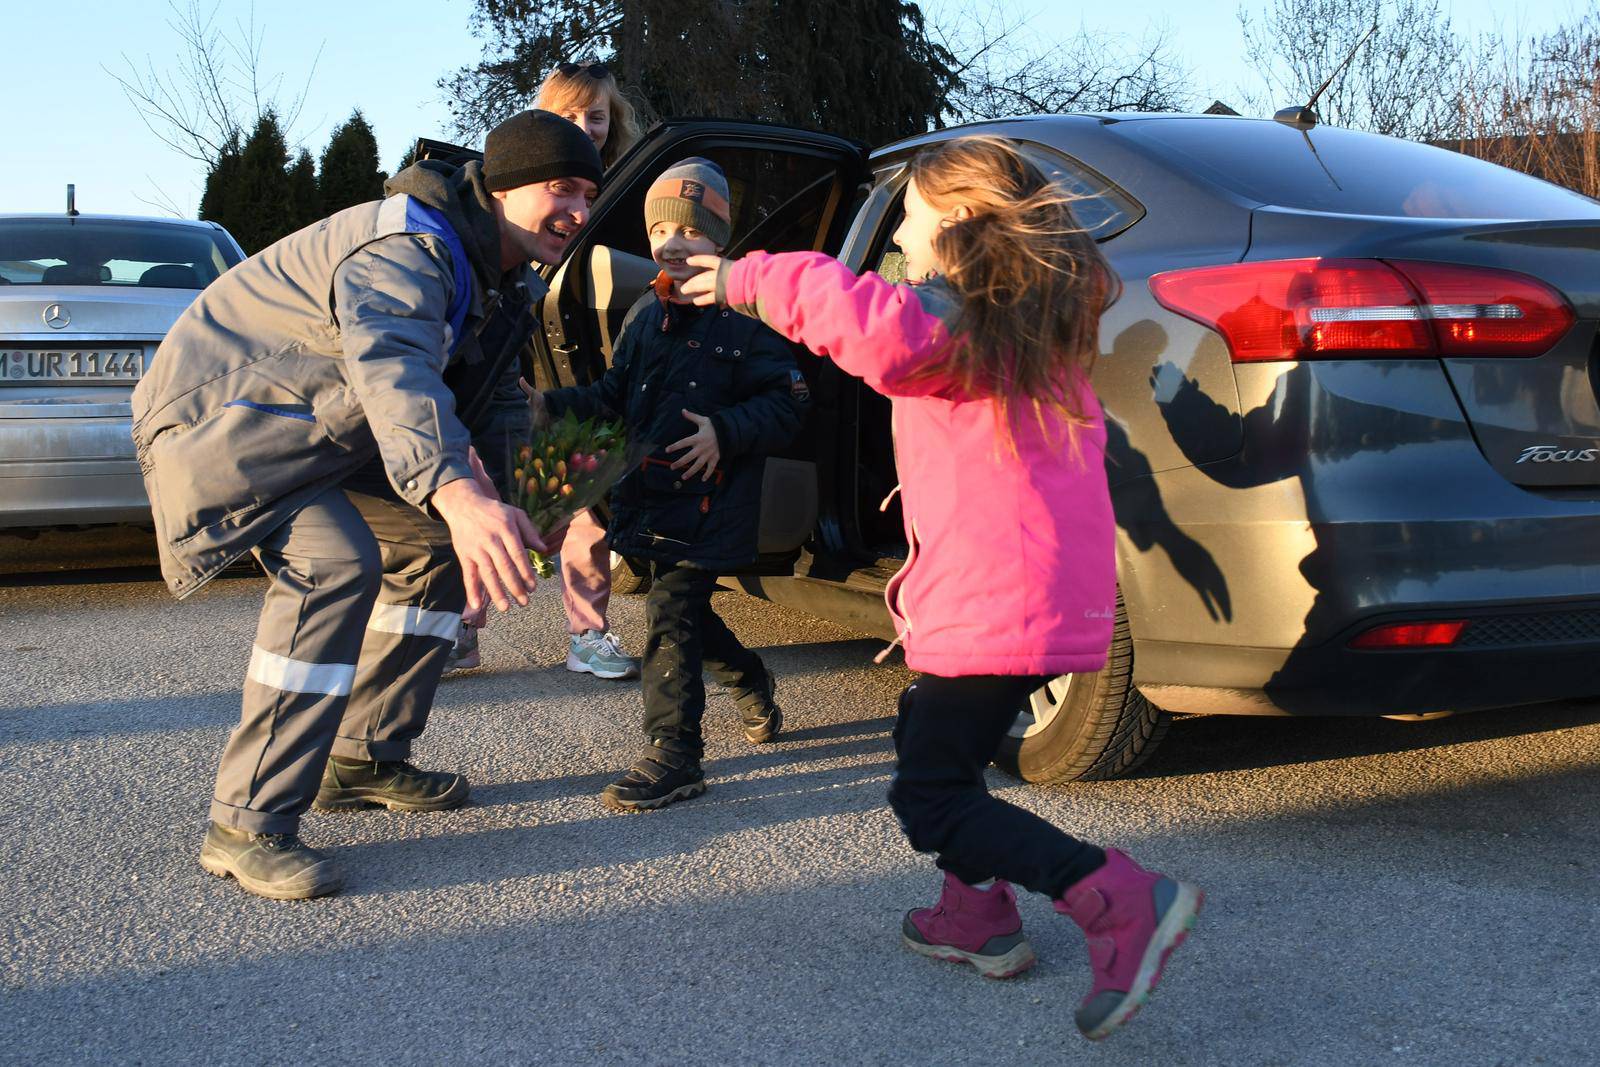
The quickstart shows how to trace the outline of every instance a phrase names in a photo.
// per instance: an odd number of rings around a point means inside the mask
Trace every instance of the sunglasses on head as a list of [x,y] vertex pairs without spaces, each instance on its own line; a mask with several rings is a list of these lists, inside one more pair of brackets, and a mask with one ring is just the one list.
[[602,80],[609,77],[609,71],[603,63],[595,62],[585,64],[566,62],[559,63],[557,69],[561,74],[571,77],[584,73],[597,80]]

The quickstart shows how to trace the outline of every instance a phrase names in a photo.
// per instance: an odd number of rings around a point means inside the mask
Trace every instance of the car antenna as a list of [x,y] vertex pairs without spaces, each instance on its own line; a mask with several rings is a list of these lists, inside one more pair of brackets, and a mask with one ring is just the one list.
[[68,217],[77,217],[79,213],[75,205],[75,185],[71,183],[67,183],[67,209],[66,213]]
[[1281,109],[1275,113],[1274,120],[1301,130],[1307,130],[1317,125],[1320,120],[1314,109],[1315,105],[1321,96],[1353,60],[1360,49],[1379,27],[1376,18],[1372,25],[1355,45],[1345,59],[1331,72],[1327,78],[1315,91],[1308,102],[1302,107],[1292,107]]

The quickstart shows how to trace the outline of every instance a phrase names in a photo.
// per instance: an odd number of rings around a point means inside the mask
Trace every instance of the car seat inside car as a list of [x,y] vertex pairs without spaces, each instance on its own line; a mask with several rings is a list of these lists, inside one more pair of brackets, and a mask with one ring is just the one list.
[[41,280],[45,285],[99,285],[110,278],[110,270],[102,265],[90,263],[63,263],[50,266],[44,270]]
[[186,289],[203,289],[198,273],[193,266],[185,264],[167,263],[159,264],[144,271],[140,276],[137,284],[142,287],[152,287]]

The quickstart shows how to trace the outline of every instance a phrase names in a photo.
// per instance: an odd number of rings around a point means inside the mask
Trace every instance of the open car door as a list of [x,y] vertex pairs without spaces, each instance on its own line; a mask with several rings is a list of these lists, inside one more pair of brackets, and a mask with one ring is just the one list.
[[[839,137],[775,125],[713,120],[670,120],[653,128],[612,168],[590,219],[559,268],[545,268],[551,289],[540,310],[541,330],[535,330],[530,353],[535,385],[544,388],[590,383],[607,369],[626,314],[657,274],[644,229],[644,201],[649,185],[668,167],[690,155],[716,161],[728,178],[733,215],[731,244],[724,254],[735,258],[749,251],[838,251],[870,182],[866,147]],[[758,573],[786,574],[818,523],[818,441],[833,439],[818,428],[830,424],[825,400],[816,387],[824,361],[795,345],[796,363],[812,388],[813,413],[793,445],[768,459],[762,497]]]

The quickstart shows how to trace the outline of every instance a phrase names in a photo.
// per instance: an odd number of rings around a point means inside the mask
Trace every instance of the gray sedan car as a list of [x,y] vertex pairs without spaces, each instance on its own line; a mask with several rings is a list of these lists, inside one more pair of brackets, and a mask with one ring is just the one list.
[[204,287],[245,257],[235,240],[216,224],[186,220],[80,215],[0,215],[0,528],[149,521],[149,507],[130,437],[131,391],[171,325]]
[[[619,162],[553,283],[527,373],[545,383],[567,385],[599,373],[627,310],[654,272],[638,221],[650,182],[672,161],[699,154],[723,166],[738,205],[731,251],[821,249],[891,278],[904,271],[894,240],[910,157],[919,147],[968,132],[1009,137],[1077,196],[1075,209],[1126,284],[1122,299],[1104,316],[1094,383],[1107,414],[1107,471],[1118,527],[1119,608],[1105,669],[1052,681],[1020,713],[1000,760],[1031,781],[1125,775],[1155,748],[1173,714],[1424,716],[1600,693],[1600,203],[1533,178],[1427,145],[1335,128],[1216,116],[1077,115],[1000,121],[930,133],[873,151],[827,134],[727,122],[671,121],[655,128]],[[767,465],[760,572],[730,578],[738,587],[865,631],[893,636],[882,594],[907,561],[889,402],[812,354],[796,350],[814,413],[799,442]],[[989,581],[985,560],[970,561],[970,582]],[[996,529],[996,552],[1017,531]]]

